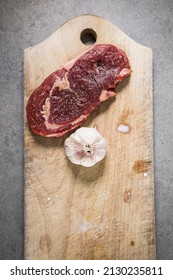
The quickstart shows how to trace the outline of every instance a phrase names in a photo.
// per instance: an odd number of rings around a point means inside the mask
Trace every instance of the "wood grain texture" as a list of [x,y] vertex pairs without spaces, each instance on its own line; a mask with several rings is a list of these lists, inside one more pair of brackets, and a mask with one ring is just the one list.
[[[96,125],[100,133],[107,139],[108,151],[105,160],[90,169],[74,165],[69,162],[64,153],[63,143],[67,136],[49,139],[35,135],[30,130],[25,117],[25,259],[155,259],[154,204],[153,161],[152,113],[152,50],[136,43],[116,27],[104,19],[91,15],[85,15],[70,20],[62,26],[46,40],[35,46],[25,49],[24,56],[25,86],[25,105],[30,94],[50,73],[59,68],[65,63],[88,48],[80,40],[80,34],[86,28],[92,28],[97,34],[97,43],[111,43],[123,49],[129,58],[133,72],[130,77],[118,89],[117,97],[102,104],[83,125],[90,126]],[[129,127],[129,133],[121,133],[117,129],[121,123]]]

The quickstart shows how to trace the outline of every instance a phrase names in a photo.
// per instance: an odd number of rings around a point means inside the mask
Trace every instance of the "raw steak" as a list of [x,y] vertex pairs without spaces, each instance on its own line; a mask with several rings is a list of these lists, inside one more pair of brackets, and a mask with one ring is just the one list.
[[100,103],[116,95],[114,91],[116,84],[120,82],[125,77],[130,76],[131,71],[128,59],[125,53],[121,50],[110,44],[99,44],[89,49],[73,60],[69,62],[61,69],[54,72],[47,77],[43,82],[31,95],[28,101],[26,109],[28,122],[32,130],[37,134],[48,137],[61,136],[82,124],[85,120]]

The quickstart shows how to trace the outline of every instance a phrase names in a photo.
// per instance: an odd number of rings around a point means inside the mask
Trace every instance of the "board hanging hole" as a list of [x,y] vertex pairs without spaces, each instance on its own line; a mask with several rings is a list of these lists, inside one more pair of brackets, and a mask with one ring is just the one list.
[[82,31],[80,35],[80,39],[83,44],[88,45],[92,45],[96,42],[97,38],[97,36],[96,32],[92,29],[86,29]]

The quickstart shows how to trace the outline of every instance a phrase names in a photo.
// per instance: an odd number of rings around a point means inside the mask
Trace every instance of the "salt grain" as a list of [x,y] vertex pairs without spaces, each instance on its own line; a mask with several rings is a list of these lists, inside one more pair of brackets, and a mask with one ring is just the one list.
[[122,124],[121,124],[117,127],[117,131],[123,133],[128,133],[129,131],[129,126]]

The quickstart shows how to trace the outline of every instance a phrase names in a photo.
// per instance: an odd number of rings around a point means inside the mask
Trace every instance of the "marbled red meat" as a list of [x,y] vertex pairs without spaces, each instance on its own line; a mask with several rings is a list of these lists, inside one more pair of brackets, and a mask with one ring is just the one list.
[[29,98],[26,108],[28,122],[33,132],[40,135],[48,137],[61,136],[72,130],[82,124],[85,120],[101,102],[105,101],[111,97],[115,96],[115,87],[122,79],[130,75],[131,71],[129,61],[126,55],[123,51],[112,45],[108,44],[99,44],[90,48],[75,59],[69,62],[61,69],[54,72],[48,76],[38,88],[36,88]]

